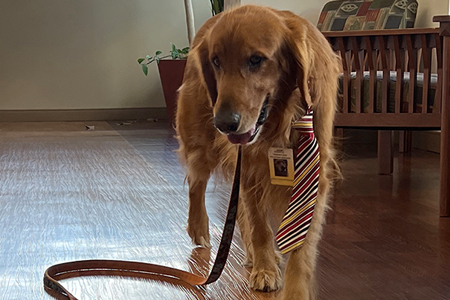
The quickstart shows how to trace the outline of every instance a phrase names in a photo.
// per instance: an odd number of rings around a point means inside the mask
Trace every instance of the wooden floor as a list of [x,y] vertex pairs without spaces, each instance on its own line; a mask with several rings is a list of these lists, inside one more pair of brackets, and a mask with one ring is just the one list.
[[[138,123],[72,122],[68,123],[0,123],[0,299],[51,299],[42,288],[42,274],[49,265],[72,260],[101,258],[146,261],[206,274],[217,250],[228,200],[229,186],[219,183],[209,185],[206,196],[211,225],[212,251],[193,247],[185,230],[187,214],[187,188],[184,184],[184,170],[178,163],[174,150],[177,146],[173,131],[167,123]],[[438,218],[439,155],[415,150],[411,156],[396,156],[393,176],[380,176],[376,174],[377,163],[373,149],[358,145],[346,153],[342,164],[345,180],[336,187],[321,244],[318,268],[319,298],[325,300],[415,299],[419,300],[450,299],[450,219]],[[256,293],[247,288],[248,270],[242,267],[243,253],[238,233],[236,233],[227,267],[220,280],[203,290],[196,290],[163,282],[110,278],[84,278],[64,281],[64,285],[81,299],[279,299],[280,293]],[[94,130],[86,131],[86,125],[94,126]]]

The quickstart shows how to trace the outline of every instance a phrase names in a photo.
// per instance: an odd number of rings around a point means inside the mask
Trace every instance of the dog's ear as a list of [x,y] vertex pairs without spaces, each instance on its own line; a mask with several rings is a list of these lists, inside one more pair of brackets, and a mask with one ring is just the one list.
[[311,74],[310,73],[311,62],[310,51],[306,41],[306,32],[296,20],[292,18],[286,19],[286,24],[289,29],[285,37],[285,41],[290,58],[290,59],[294,64],[290,66],[290,75],[296,78],[296,83],[302,95],[303,99],[308,107],[312,105],[312,103],[309,86],[310,78]]
[[286,39],[289,50],[294,59],[297,73],[297,84],[308,106],[321,101],[322,98],[334,98],[337,90],[337,79],[341,69],[340,60],[332,50],[328,42],[320,31],[314,25],[303,19],[292,14],[284,20],[288,29]]
[[293,57],[297,68],[297,83],[308,106],[312,105],[314,113],[314,131],[318,139],[321,150],[321,160],[326,161],[328,157],[332,157],[332,155],[326,151],[332,149],[331,140],[332,142],[334,116],[337,107],[336,103],[338,88],[338,80],[341,69],[341,65],[340,60],[334,52],[326,39],[323,35],[314,25],[303,19],[293,14],[289,15],[285,14],[285,21],[288,29],[288,33],[286,38],[288,46]]
[[218,94],[217,90],[217,86],[214,72],[212,64],[210,60],[208,44],[206,39],[204,39],[201,44],[199,44],[197,51],[203,80],[205,83],[213,105],[216,103]]

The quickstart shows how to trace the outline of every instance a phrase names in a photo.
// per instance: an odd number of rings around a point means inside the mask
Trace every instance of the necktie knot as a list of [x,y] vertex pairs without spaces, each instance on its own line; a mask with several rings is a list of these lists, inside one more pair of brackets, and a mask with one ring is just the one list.
[[312,111],[308,110],[308,113],[299,119],[293,122],[292,124],[292,128],[296,129],[298,131],[303,134],[313,134],[313,115]]

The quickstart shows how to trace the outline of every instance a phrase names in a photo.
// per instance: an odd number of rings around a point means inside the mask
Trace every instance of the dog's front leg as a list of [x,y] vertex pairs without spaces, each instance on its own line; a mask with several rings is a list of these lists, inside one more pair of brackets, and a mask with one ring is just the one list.
[[208,178],[203,179],[188,177],[189,189],[189,201],[188,222],[187,231],[189,235],[192,239],[193,243],[200,246],[208,248],[210,247],[209,224],[209,219],[206,211],[205,202],[205,192]]
[[254,190],[247,193],[244,189],[242,198],[248,219],[248,226],[251,243],[251,247],[247,246],[247,250],[253,251],[250,256],[253,260],[253,266],[249,281],[252,289],[269,292],[281,288],[282,284],[282,279],[279,265],[281,258],[280,254],[275,251],[274,246],[274,236],[266,215],[266,209],[261,204],[261,193]]
[[[314,250],[309,247],[311,249],[301,248],[293,250],[289,258],[286,266],[284,283],[283,294],[283,300],[312,300],[316,299],[315,294],[315,258],[316,254]],[[314,253],[307,253],[311,251]]]
[[302,246],[292,251],[286,265],[283,293],[282,300],[312,300],[316,299],[316,289],[315,274],[317,255],[318,254],[317,250],[318,242],[320,238],[325,210],[323,203],[325,202],[324,195],[319,195],[311,225],[304,243]]
[[326,167],[322,165],[321,172],[322,180],[319,184],[319,189],[313,218],[305,240],[302,246],[292,251],[286,265],[283,293],[282,300],[312,300],[316,299],[316,291],[315,272],[318,253],[317,249],[321,234],[327,206],[327,196],[329,189],[329,182],[326,178],[325,173]]

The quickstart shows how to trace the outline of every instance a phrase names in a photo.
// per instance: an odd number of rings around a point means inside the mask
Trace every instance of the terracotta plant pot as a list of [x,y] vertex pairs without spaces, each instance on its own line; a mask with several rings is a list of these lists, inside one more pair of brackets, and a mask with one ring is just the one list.
[[177,102],[178,95],[176,90],[181,86],[183,78],[186,60],[164,60],[159,61],[158,67],[162,86],[166,104],[168,117],[170,122],[174,125]]

